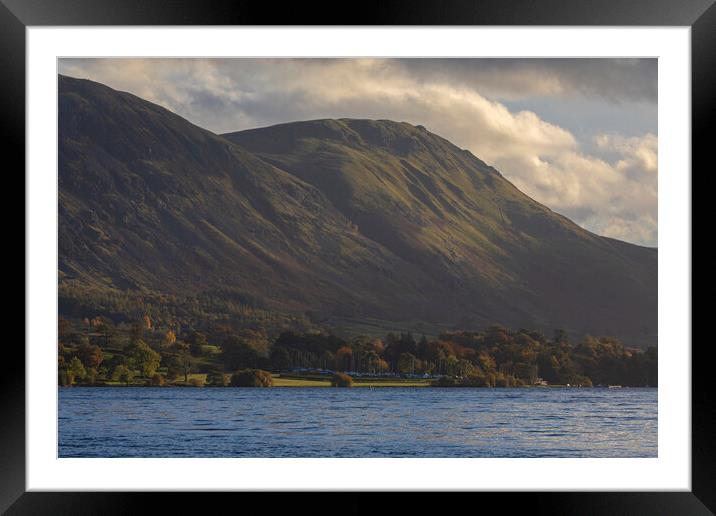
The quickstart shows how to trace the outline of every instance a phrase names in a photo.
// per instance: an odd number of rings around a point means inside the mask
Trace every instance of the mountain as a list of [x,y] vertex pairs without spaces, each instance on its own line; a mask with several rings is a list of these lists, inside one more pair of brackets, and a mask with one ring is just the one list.
[[348,325],[374,320],[417,331],[426,328],[480,328],[491,324],[618,336],[631,345],[655,344],[657,327],[657,251],[592,234],[521,193],[495,169],[423,127],[383,120],[322,120],[298,122],[222,135],[213,134],[152,103],[94,82],[59,76],[59,267],[61,284],[178,296],[228,293],[233,300],[287,313],[310,313],[322,320]]

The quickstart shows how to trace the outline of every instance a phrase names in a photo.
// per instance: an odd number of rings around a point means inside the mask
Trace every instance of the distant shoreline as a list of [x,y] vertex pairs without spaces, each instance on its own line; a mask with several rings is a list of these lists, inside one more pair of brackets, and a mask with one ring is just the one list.
[[[454,389],[464,389],[517,388],[521,389],[528,388],[548,389],[553,388],[583,388],[602,389],[621,388],[623,386],[585,386],[552,384],[554,385],[526,385],[515,387],[486,387],[457,385],[448,387],[433,385],[434,379],[411,379],[393,378],[389,379],[379,378],[354,378],[352,387],[361,388],[424,388],[428,387]],[[291,375],[283,376],[279,374],[273,376],[273,384],[270,388],[332,388],[330,378],[300,377]],[[135,382],[128,385],[118,382],[102,382],[94,384],[74,384],[73,388],[85,388],[89,387],[110,388],[128,387],[133,388],[158,387],[163,388],[235,388],[228,385],[224,387],[213,385],[197,385],[190,382],[183,382],[167,383],[161,386],[149,385],[145,382]]]

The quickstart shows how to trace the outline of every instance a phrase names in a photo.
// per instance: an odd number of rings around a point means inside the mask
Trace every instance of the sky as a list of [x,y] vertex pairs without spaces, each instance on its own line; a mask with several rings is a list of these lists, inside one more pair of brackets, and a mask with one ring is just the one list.
[[595,233],[642,245],[657,247],[657,59],[390,59],[376,58],[344,59],[139,59],[60,59],[59,73],[94,80],[161,105],[198,125],[217,134],[293,121],[326,118],[358,118],[387,119],[421,125],[472,153],[497,169],[523,192]]

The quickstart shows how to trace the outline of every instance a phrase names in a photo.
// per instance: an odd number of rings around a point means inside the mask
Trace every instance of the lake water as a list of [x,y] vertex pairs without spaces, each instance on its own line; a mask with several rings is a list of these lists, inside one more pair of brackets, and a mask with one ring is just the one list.
[[657,389],[602,389],[562,388],[498,389],[369,388],[340,389],[320,388],[60,388],[59,393],[59,457],[657,457]]

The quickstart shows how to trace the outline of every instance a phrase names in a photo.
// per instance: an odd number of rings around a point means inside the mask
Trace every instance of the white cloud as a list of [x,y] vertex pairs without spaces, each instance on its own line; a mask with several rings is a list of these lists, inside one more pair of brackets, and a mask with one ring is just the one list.
[[[448,73],[417,74],[402,61],[376,59],[318,60],[223,60],[71,60],[60,64],[62,73],[96,80],[115,88],[128,91],[169,108],[199,125],[220,133],[293,120],[342,117],[391,119],[423,125],[493,165],[525,193],[597,233],[646,245],[657,245],[657,137],[652,133],[628,137],[614,133],[597,135],[592,142],[580,142],[572,132],[542,119],[530,110],[512,112],[502,103],[489,99],[465,81],[451,81]],[[551,81],[543,74],[542,88],[564,89],[565,79]],[[517,73],[510,69],[510,81],[517,82]],[[533,69],[525,78],[536,77]]]

